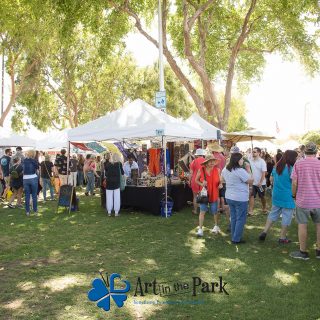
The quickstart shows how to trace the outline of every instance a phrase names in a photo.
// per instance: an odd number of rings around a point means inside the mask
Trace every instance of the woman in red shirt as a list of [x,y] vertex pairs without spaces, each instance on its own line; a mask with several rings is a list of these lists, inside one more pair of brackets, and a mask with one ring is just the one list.
[[197,149],[195,155],[195,159],[191,162],[190,167],[190,175],[189,184],[192,190],[193,194],[193,208],[192,213],[197,215],[197,211],[198,205],[196,201],[196,197],[201,188],[195,181],[195,180],[198,170],[202,168],[201,164],[206,160],[204,158],[206,154],[206,151],[202,149]]
[[217,159],[212,155],[207,155],[205,160],[202,164],[202,169],[198,170],[195,181],[201,188],[205,187],[207,188],[209,203],[205,204],[200,203],[199,228],[197,234],[199,236],[203,236],[203,225],[205,213],[207,212],[209,207],[211,212],[214,216],[214,221],[215,225],[211,232],[219,233],[220,229],[218,225],[219,218],[218,211],[218,207],[219,187],[221,187],[220,178],[220,169],[216,167]]

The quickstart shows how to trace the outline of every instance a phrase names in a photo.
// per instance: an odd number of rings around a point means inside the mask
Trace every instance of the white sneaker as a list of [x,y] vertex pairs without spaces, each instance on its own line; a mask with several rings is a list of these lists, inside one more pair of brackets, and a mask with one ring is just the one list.
[[108,216],[111,217],[111,212],[108,212]]
[[221,231],[219,227],[220,226],[215,225],[211,231],[212,233],[216,233],[216,234],[220,232]]
[[115,217],[117,217],[121,215],[119,213],[115,213]]
[[203,235],[203,229],[199,228],[196,234],[197,236],[202,237]]

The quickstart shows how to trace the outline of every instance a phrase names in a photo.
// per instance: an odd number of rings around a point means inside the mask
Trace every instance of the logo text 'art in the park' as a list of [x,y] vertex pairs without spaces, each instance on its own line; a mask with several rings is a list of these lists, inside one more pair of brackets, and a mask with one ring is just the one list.
[[[102,279],[98,278],[94,279],[92,283],[92,289],[88,293],[88,297],[90,301],[98,301],[96,305],[106,311],[110,311],[111,296],[115,303],[119,308],[123,307],[124,303],[127,299],[126,293],[130,290],[130,283],[126,280],[122,280],[120,275],[116,273],[110,274],[110,282],[108,276],[106,282],[104,278],[100,272]],[[121,285],[122,283],[126,286],[123,288],[115,288],[115,278],[121,280]]]
[[[159,297],[166,298],[174,296],[179,296],[180,300],[176,302],[181,304],[186,301],[181,300],[182,295],[187,295],[193,298],[201,296],[202,298],[209,294],[221,294],[230,295],[226,289],[227,283],[223,280],[222,276],[217,277],[216,280],[206,281],[199,277],[195,276],[189,280],[179,281],[174,281],[158,282],[155,278],[151,281],[144,282],[141,277],[137,277],[134,289],[132,293],[133,297]],[[100,271],[101,278],[94,279],[92,283],[92,288],[88,293],[89,300],[96,302],[98,307],[106,311],[110,310],[111,301],[113,300],[117,307],[122,308],[127,298],[127,294],[131,287],[130,282],[126,280],[121,280],[120,274],[114,273],[109,276],[107,274],[105,279]],[[150,300],[149,303],[164,303],[163,301],[155,300],[157,301]],[[187,303],[195,304],[195,300],[191,300]],[[140,303],[135,300],[134,299],[135,304]],[[169,302],[174,302],[174,301],[166,301]]]

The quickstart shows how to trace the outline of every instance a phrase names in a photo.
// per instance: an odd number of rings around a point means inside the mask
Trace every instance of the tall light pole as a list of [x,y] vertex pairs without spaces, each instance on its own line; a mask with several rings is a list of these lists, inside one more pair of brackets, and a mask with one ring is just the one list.
[[1,116],[2,116],[4,109],[4,69],[5,63],[4,58],[5,60],[4,56],[4,52],[5,52],[3,48],[2,57],[2,62],[1,66],[2,64],[1,71],[1,80],[2,78],[1,82],[2,86],[1,84]]
[[164,74],[163,55],[163,39],[162,20],[162,15],[161,0],[158,0],[158,24],[159,42],[158,40],[159,46],[159,91],[165,91],[164,84]]

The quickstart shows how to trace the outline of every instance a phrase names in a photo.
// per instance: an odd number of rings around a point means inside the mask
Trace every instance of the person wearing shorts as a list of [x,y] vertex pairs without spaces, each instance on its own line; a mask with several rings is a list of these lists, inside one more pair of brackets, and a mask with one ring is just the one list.
[[253,150],[252,157],[253,158],[249,159],[252,173],[254,180],[250,197],[249,208],[249,216],[253,215],[254,203],[257,193],[262,203],[262,209],[263,213],[267,213],[265,196],[266,184],[266,179],[265,177],[267,172],[267,168],[266,163],[261,157],[261,149],[256,147]]
[[203,237],[203,226],[205,213],[210,209],[211,214],[213,214],[214,220],[215,225],[211,231],[214,233],[219,233],[220,229],[218,225],[219,219],[218,207],[219,187],[221,187],[220,182],[220,170],[215,166],[217,158],[212,155],[207,155],[203,163],[202,164],[202,168],[198,170],[195,180],[197,184],[203,188],[205,187],[207,190],[208,199],[208,203],[200,204],[199,224],[199,228],[197,232],[197,236]]
[[290,176],[297,158],[298,154],[296,151],[291,150],[287,150],[283,155],[276,165],[271,174],[270,180],[273,185],[272,198],[272,207],[271,211],[268,216],[263,232],[259,236],[259,240],[264,241],[273,223],[277,221],[282,214],[282,219],[280,236],[278,242],[282,244],[287,244],[291,242],[287,237],[288,226],[290,226],[295,206],[294,200],[292,196],[291,184],[292,184],[291,178]]
[[305,260],[309,260],[309,254],[307,250],[307,240],[308,236],[307,231],[308,220],[311,218],[316,227],[317,242],[316,247],[316,253],[315,251],[316,258],[320,259],[320,161],[316,158],[317,152],[317,144],[310,142],[305,145],[305,159],[296,162],[291,175],[292,181],[292,190],[293,196],[296,200],[296,218],[298,225],[298,234],[300,247],[298,251],[293,252],[289,255],[293,258]]

